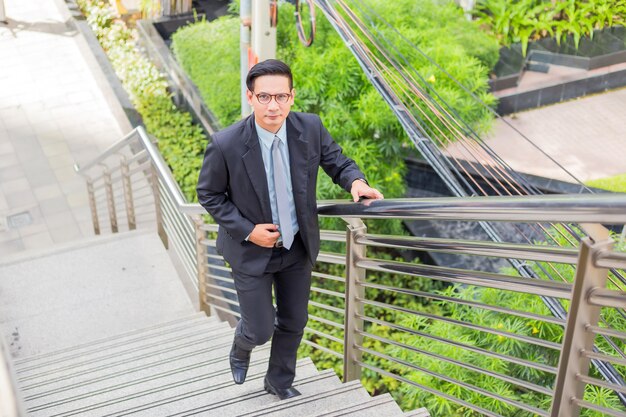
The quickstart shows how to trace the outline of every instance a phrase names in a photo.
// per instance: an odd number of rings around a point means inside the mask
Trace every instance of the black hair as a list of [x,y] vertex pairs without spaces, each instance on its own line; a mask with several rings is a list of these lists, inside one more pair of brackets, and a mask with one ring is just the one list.
[[293,89],[293,79],[290,67],[282,61],[274,59],[269,59],[258,63],[252,67],[248,73],[246,80],[247,89],[254,92],[254,82],[256,78],[267,75],[281,75],[287,77],[289,81],[289,90]]

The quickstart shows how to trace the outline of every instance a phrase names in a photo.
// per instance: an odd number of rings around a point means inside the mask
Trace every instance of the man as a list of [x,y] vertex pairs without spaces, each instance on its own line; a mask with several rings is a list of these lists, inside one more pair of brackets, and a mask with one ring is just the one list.
[[[360,198],[383,199],[382,194],[368,185],[356,164],[345,156],[315,114],[289,113],[295,97],[290,67],[278,60],[266,60],[254,66],[247,76],[247,97],[254,114],[215,134],[206,150],[197,188],[199,202],[213,217],[219,225],[217,250],[231,265],[241,313],[229,359],[234,382],[241,385],[245,380],[252,349],[272,339],[268,370],[264,382],[265,390],[281,399],[291,398],[300,394],[292,385],[295,376],[296,354],[308,318],[307,311],[312,268],[319,251],[319,229],[316,211],[316,183],[319,166],[338,184],[351,193],[355,202]],[[275,292],[276,310],[272,303],[272,284]]]

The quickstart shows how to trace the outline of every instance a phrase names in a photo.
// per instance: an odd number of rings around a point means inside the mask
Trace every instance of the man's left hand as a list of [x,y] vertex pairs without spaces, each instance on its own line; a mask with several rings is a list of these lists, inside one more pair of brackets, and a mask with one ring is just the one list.
[[358,179],[352,182],[350,193],[351,192],[354,202],[358,202],[361,197],[378,200],[384,198],[383,194],[376,189],[371,187],[363,181]]

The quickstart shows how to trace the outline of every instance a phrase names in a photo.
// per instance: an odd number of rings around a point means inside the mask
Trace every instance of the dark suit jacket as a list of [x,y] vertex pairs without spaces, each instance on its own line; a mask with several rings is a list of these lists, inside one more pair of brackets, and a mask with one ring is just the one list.
[[[272,252],[272,248],[264,248],[245,240],[256,224],[273,223],[267,181],[259,141],[254,122],[254,114],[213,135],[206,150],[197,186],[197,192],[200,203],[219,225],[217,249],[231,265],[233,270],[252,275],[258,275],[264,271]],[[364,176],[354,161],[344,156],[339,146],[335,143],[317,115],[305,113],[290,112],[286,120],[287,136],[294,200],[301,237],[307,250],[309,261],[313,264],[319,252],[319,230],[316,199],[316,187],[318,168],[322,167],[333,181],[349,191],[353,181]]]

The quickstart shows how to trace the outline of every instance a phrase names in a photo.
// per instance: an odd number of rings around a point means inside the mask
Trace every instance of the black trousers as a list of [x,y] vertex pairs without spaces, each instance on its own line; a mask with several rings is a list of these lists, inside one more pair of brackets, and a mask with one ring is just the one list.
[[[265,271],[259,271],[259,275],[248,275],[233,271],[234,278],[240,306],[241,318],[235,331],[235,343],[242,349],[250,350],[265,343],[271,338],[272,342],[267,378],[276,388],[287,388],[292,385],[295,375],[297,351],[308,319],[308,303],[310,291],[312,268],[307,256],[306,250],[298,233],[291,249],[275,248]],[[272,302],[272,287],[275,289],[276,309]]]

